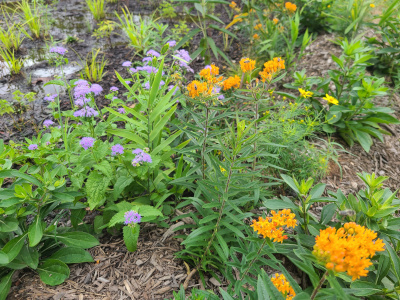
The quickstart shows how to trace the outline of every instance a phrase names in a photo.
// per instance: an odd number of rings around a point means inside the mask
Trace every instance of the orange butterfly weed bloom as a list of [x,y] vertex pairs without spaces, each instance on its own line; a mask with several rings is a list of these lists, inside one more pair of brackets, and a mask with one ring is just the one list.
[[242,58],[240,61],[241,70],[245,73],[248,72],[250,72],[255,69],[255,60],[252,60],[248,58]]
[[271,281],[273,284],[284,297],[286,297],[286,300],[292,300],[296,295],[296,294],[294,290],[289,283],[284,275],[276,273],[274,277],[271,278]]
[[253,39],[258,40],[260,38],[258,34],[254,34],[253,37]]
[[285,233],[284,229],[285,225],[288,228],[292,227],[293,229],[296,225],[295,214],[289,209],[284,209],[277,212],[271,211],[272,216],[264,219],[261,217],[259,217],[258,221],[254,220],[251,226],[259,234],[263,235],[264,238],[268,238],[274,241],[274,242],[278,242],[282,243],[284,239],[289,238],[283,233]]
[[324,230],[320,230],[320,234],[316,238],[316,243],[314,246],[313,254],[320,262],[325,263],[325,267],[336,272],[345,272],[355,280],[363,276],[367,276],[368,272],[367,268],[373,263],[369,259],[374,256],[376,252],[384,251],[384,244],[382,240],[377,238],[377,233],[363,226],[358,225],[353,222],[345,224],[337,230],[331,227]]
[[282,58],[278,57],[276,57],[272,59],[274,60],[267,61],[264,65],[264,69],[259,74],[261,77],[263,82],[271,80],[274,74],[285,68],[285,62]]
[[231,8],[235,8],[237,5],[233,0],[229,5]]
[[296,11],[297,7],[296,5],[290,2],[286,2],[285,4],[285,8],[290,12],[288,13],[294,13]]
[[189,96],[193,98],[198,97],[203,94],[208,92],[207,82],[201,82],[197,80],[193,80],[187,87],[187,88],[189,92]]
[[255,26],[254,27],[255,30],[259,30],[262,29],[262,24],[258,24]]
[[204,69],[199,72],[200,77],[201,77],[206,80],[207,80],[208,84],[214,84],[218,83],[223,80],[223,77],[217,77],[218,74],[219,76],[219,68],[217,67],[213,64],[206,66]]
[[274,17],[273,22],[275,25],[279,22],[279,19],[275,18]]
[[228,90],[232,88],[239,88],[240,86],[241,79],[240,78],[238,75],[236,75],[232,77],[228,77],[226,80],[222,82],[222,86],[224,91]]

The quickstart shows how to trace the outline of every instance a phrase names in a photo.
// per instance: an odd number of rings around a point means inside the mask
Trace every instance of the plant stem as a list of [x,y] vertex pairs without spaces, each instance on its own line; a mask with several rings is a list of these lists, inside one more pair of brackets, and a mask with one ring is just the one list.
[[312,300],[315,299],[316,296],[319,290],[322,286],[326,279],[326,275],[328,274],[328,269],[323,275],[321,279],[318,284],[318,285],[314,290],[312,294],[310,299]]
[[305,232],[308,236],[309,233],[308,231],[307,220],[306,205],[305,199],[302,199],[303,212],[304,228]]
[[207,137],[208,131],[209,113],[209,109],[206,105],[206,115],[204,133],[204,139],[202,147],[201,159],[202,169],[202,173],[203,181],[205,178],[205,156]]
[[[255,133],[257,137],[257,127],[258,113],[259,115],[258,111],[258,107],[259,108],[257,99],[256,98],[255,113]],[[257,158],[255,155],[253,162],[253,166],[252,168],[254,172],[255,170],[257,160]],[[257,143],[258,142],[254,141],[254,152],[258,151],[257,150]]]
[[263,249],[265,245],[267,240],[265,239],[267,238],[265,238],[262,244],[257,253],[257,254],[250,263],[245,271],[242,275],[240,279],[238,280],[241,281],[243,280],[245,276],[248,272],[253,264],[260,254],[262,249]]

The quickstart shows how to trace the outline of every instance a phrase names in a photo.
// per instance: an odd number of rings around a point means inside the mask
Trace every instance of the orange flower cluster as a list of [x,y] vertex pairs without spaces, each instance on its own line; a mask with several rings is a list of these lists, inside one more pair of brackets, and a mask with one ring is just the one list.
[[264,219],[261,217],[259,217],[258,221],[254,220],[251,226],[254,230],[260,234],[262,234],[264,238],[268,238],[273,240],[274,242],[278,242],[282,243],[284,239],[288,238],[284,233],[284,226],[289,227],[295,228],[296,224],[295,214],[289,209],[284,209],[277,212],[271,210],[272,217],[267,217]]
[[285,68],[285,61],[279,57],[276,57],[272,59],[274,60],[267,61],[264,65],[264,70],[260,72],[259,71],[259,75],[261,76],[263,82],[265,82],[267,80],[271,80],[274,74]]
[[319,260],[324,263],[326,268],[338,272],[346,272],[355,280],[363,276],[367,276],[368,272],[367,268],[372,264],[369,258],[374,256],[376,252],[384,250],[384,242],[380,239],[376,239],[378,233],[352,222],[344,224],[342,228],[336,229],[331,227],[320,231],[320,235],[316,237],[316,243],[314,246],[313,255]]
[[296,5],[290,2],[286,2],[285,4],[285,8],[290,12],[288,13],[294,13],[296,11],[297,7]]
[[258,40],[260,38],[258,34],[254,34],[253,37],[254,40]]
[[242,58],[240,61],[241,70],[245,73],[247,72],[251,72],[255,67],[255,60],[252,60],[248,58]]
[[211,93],[212,87],[210,90],[207,86],[207,82],[201,82],[197,80],[193,80],[187,87],[187,88],[189,92],[189,96],[193,98],[198,97],[203,94],[207,94]]
[[255,30],[259,30],[262,29],[262,24],[258,24],[255,26],[254,27]]
[[295,291],[293,289],[290,285],[286,278],[283,274],[279,274],[277,273],[274,275],[276,276],[271,278],[271,281],[273,284],[284,297],[286,297],[286,300],[292,300],[296,295]]
[[275,25],[279,22],[279,19],[275,18],[274,17],[273,22]]
[[213,64],[207,66],[202,70],[200,71],[199,75],[204,79],[211,85],[216,84],[223,80],[223,77],[217,77],[218,74],[219,76],[219,68],[217,67]]
[[228,77],[225,81],[222,82],[223,89],[224,91],[228,90],[232,88],[239,88],[240,86],[241,79],[240,78],[238,75],[236,75],[232,77]]

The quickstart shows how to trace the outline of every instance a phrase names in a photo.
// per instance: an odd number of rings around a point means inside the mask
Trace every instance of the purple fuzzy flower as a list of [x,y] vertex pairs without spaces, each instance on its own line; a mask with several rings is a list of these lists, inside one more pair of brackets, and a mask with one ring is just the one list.
[[52,142],[48,141],[44,144],[47,146],[49,146],[51,143]]
[[55,98],[59,95],[57,94],[52,94],[54,95],[46,96],[45,95],[44,100],[50,102],[54,102]]
[[139,70],[136,68],[130,68],[129,71],[133,74],[138,72]]
[[46,127],[48,127],[54,124],[55,123],[51,120],[46,120],[43,122],[43,126]]
[[74,97],[76,100],[84,97],[91,92],[89,84],[86,80],[81,79],[76,82],[75,81]]
[[80,144],[86,151],[89,148],[93,147],[95,140],[94,138],[90,137],[83,137],[80,142]]
[[92,84],[91,89],[90,87],[90,91],[94,93],[96,96],[100,94],[103,90],[103,88],[98,84]]
[[124,108],[118,108],[118,112],[121,114],[125,114],[126,113]]
[[142,59],[142,62],[146,64],[153,59],[150,57],[146,57]]
[[114,86],[110,88],[110,91],[114,91],[112,92],[117,91],[120,90],[116,87]]
[[136,155],[134,159],[132,161],[132,165],[134,166],[138,166],[142,163],[145,162],[150,163],[152,162],[152,158],[151,158],[150,154],[149,154],[145,152],[141,149],[138,148],[132,151],[132,153]]
[[126,61],[121,65],[124,67],[130,67],[132,63],[130,61]]
[[160,56],[160,52],[159,54],[158,52],[154,50],[150,50],[145,54],[153,56],[158,57]]
[[138,213],[137,212],[132,210],[133,211],[128,211],[124,214],[125,220],[124,224],[127,225],[133,225],[139,223],[140,223],[142,216]]
[[54,47],[50,48],[50,51],[48,52],[52,53],[56,53],[60,55],[65,55],[66,52],[68,52],[67,49],[66,49],[62,47],[56,46],[58,47]]
[[30,144],[28,147],[29,150],[36,150],[38,147],[38,145],[36,144]]
[[79,97],[81,98],[77,98],[74,103],[76,103],[74,104],[81,107],[83,106],[87,103],[91,101],[92,100],[85,97]]
[[157,73],[158,71],[159,70],[155,67],[151,66],[144,66],[139,70],[144,71],[150,74],[153,73]]
[[187,50],[181,49],[182,50],[177,50],[175,53],[175,58],[177,58],[179,62],[178,62],[181,67],[193,73],[194,72],[192,68],[190,68],[188,64],[191,62],[191,59],[189,54]]
[[89,106],[87,106],[79,110],[75,111],[73,115],[76,117],[88,117],[97,116],[99,114],[96,110]]
[[130,83],[131,85],[131,81],[125,81],[125,83],[129,85]]
[[112,151],[111,155],[114,156],[118,154],[122,154],[124,153],[124,149],[122,145],[118,144],[117,144],[113,146],[112,145],[111,150]]
[[149,90],[150,88],[150,84],[148,80],[144,85],[143,84],[144,89]]
[[[168,87],[168,91],[170,91],[175,88],[175,85],[169,85]],[[178,88],[176,88],[173,93],[172,95],[175,95],[178,90]]]
[[169,47],[174,47],[176,45],[176,41],[174,40],[170,40],[172,41],[168,41],[167,44],[169,44]]

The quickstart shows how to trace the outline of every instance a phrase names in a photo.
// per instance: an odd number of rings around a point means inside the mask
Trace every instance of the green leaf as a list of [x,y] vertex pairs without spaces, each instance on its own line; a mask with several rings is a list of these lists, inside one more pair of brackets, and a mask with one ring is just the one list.
[[162,76],[164,61],[164,59],[163,58],[159,66],[158,71],[153,82],[152,83],[148,102],[148,106],[151,107],[152,107],[157,94],[160,89],[159,85],[160,85],[161,80]]
[[26,174],[18,171],[16,170],[3,170],[1,171],[0,172],[0,178],[21,178],[26,180],[34,184],[39,187],[42,187],[42,183],[32,176]]
[[57,85],[65,87],[65,85],[64,81],[60,80],[51,80],[47,82],[43,85],[44,87],[48,85]]
[[24,244],[25,240],[27,236],[27,233],[24,233],[24,234],[11,240],[3,247],[2,251],[7,254],[10,262],[15,258],[17,257],[21,250]]
[[115,200],[119,199],[118,198],[126,187],[130,185],[133,181],[133,178],[130,176],[119,176],[117,179],[117,180],[114,185],[113,195],[113,199]]
[[[223,298],[223,300],[236,300],[231,296],[229,295],[226,291],[221,288],[219,288],[221,294]],[[266,300],[270,299],[268,298],[269,299],[264,299]]]
[[39,274],[41,280],[46,284],[52,286],[58,285],[62,283],[69,277],[70,273],[70,271],[67,265],[61,261],[56,259],[48,259],[40,266],[39,266],[37,270]]
[[159,210],[151,206],[147,205],[143,205],[138,207],[138,213],[143,217],[148,217],[163,216],[162,212]]
[[384,287],[383,286],[379,286],[367,281],[356,281],[351,283],[351,289],[355,289],[357,291],[351,291],[357,296],[367,296],[372,295],[378,293],[380,293]]
[[19,259],[29,267],[33,269],[35,269],[38,267],[39,261],[39,252],[36,248],[32,248],[25,244],[17,258],[12,262],[14,262]]
[[106,131],[110,134],[115,135],[126,138],[127,139],[136,143],[139,147],[143,148],[147,147],[147,145],[145,141],[135,133],[129,130],[123,129],[110,129]]
[[8,232],[12,232],[18,229],[18,220],[15,218],[11,216],[8,216],[3,219],[3,216],[1,216],[0,219],[0,232],[4,232],[4,233]]
[[50,259],[56,259],[61,261],[67,264],[78,263],[88,262],[92,262],[94,261],[92,257],[89,252],[84,250],[85,249],[74,247],[64,247],[59,250],[50,257]]
[[90,174],[86,183],[86,187],[87,201],[91,210],[92,210],[99,206],[104,202],[106,190],[110,182],[110,178],[107,177],[101,174],[96,171],[92,171]]
[[113,170],[110,164],[107,160],[104,160],[99,163],[101,164],[97,164],[93,166],[93,168],[99,171],[109,178],[113,178],[114,174],[113,175]]
[[6,275],[1,278],[0,285],[0,300],[6,300],[8,294],[11,287],[12,282],[12,278],[14,271],[11,271]]
[[64,244],[68,246],[81,248],[85,249],[94,247],[98,245],[99,245],[99,243],[97,239],[89,233],[77,231],[73,231],[75,232],[70,232],[62,233],[57,235],[57,239]]
[[371,136],[367,133],[362,131],[357,130],[353,130],[358,141],[363,148],[366,152],[369,152],[370,148],[373,143]]
[[139,224],[135,224],[133,227],[129,226],[124,226],[123,231],[123,238],[128,251],[132,252],[136,251],[137,247],[137,243],[139,235],[140,228]]
[[300,194],[300,192],[296,184],[292,178],[286,175],[282,174],[280,174],[282,178],[288,186],[294,190],[297,194]]
[[29,246],[32,247],[36,246],[41,240],[43,236],[44,225],[43,224],[41,220],[40,215],[37,215],[35,219],[31,225],[30,225],[28,230]]
[[0,265],[5,265],[9,263],[10,262],[9,259],[8,255],[4,252],[1,249],[0,252]]
[[151,132],[149,138],[151,142],[160,134],[165,125],[169,120],[174,113],[177,107],[177,105],[174,105],[154,126],[154,127]]

